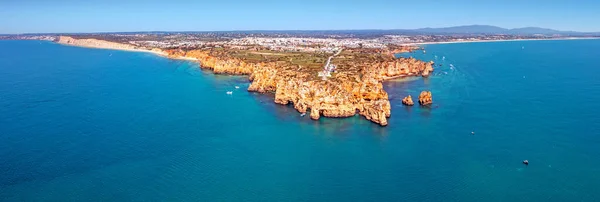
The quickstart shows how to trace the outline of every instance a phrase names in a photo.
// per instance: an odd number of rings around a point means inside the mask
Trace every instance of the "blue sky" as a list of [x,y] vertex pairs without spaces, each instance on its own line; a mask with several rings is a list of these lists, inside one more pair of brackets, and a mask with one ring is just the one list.
[[497,1],[479,0],[454,0],[450,1],[416,0],[409,1],[397,0],[332,1],[326,0],[281,0],[277,1],[251,0],[215,0],[209,1],[195,0],[77,0],[0,0],[0,33],[88,32],[147,31],[214,31],[237,30],[312,30],[335,29],[402,29],[479,24],[493,25],[510,28],[533,26],[563,30],[586,31],[600,31],[600,0],[579,0],[575,1],[559,0],[502,0]]

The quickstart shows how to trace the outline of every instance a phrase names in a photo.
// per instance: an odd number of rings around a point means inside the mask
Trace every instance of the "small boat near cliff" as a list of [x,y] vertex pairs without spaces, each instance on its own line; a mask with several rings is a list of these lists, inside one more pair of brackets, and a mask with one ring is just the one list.
[[303,113],[299,116],[303,117],[307,114],[305,113]]

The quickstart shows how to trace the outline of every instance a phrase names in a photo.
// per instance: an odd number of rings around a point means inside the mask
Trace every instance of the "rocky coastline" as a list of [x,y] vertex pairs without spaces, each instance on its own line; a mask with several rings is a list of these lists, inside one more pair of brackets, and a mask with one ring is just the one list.
[[237,56],[238,51],[217,51],[213,49],[198,49],[192,50],[170,49],[166,50],[141,48],[131,45],[93,39],[76,39],[69,37],[60,37],[58,43],[76,46],[152,52],[171,58],[178,59],[184,58],[197,60],[202,68],[211,70],[218,74],[249,75],[250,85],[247,90],[252,92],[267,93],[274,93],[274,103],[293,106],[300,113],[310,113],[310,119],[317,120],[321,117],[350,117],[358,114],[373,122],[383,126],[388,124],[387,120],[391,115],[391,107],[387,92],[383,88],[382,82],[389,79],[407,76],[420,76],[427,77],[433,70],[433,62],[426,62],[411,58],[396,58],[391,54],[378,53],[371,57],[365,57],[356,50],[345,50],[341,55],[334,58],[333,62],[337,64],[337,69],[328,79],[320,79],[317,75],[319,69],[304,66],[280,60],[276,61],[267,60],[263,61],[251,60],[244,57]]

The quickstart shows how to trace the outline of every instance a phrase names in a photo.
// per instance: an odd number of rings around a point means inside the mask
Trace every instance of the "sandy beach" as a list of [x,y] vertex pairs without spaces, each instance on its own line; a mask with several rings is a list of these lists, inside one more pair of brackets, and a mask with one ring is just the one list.
[[106,41],[94,39],[74,39],[70,37],[60,36],[57,43],[65,45],[81,47],[90,48],[105,49],[125,51],[139,52],[143,52],[152,53],[160,56],[167,57],[173,59],[181,60],[198,61],[198,59],[190,57],[168,57],[168,54],[161,50],[157,49],[150,50],[146,49],[141,49],[136,46],[132,45]]

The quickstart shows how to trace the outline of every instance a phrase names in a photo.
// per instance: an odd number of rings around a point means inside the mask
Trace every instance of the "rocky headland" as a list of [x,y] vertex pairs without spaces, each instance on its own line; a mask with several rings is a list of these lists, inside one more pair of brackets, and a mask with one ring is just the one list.
[[[219,74],[248,75],[251,83],[247,90],[262,93],[274,93],[274,103],[293,106],[300,113],[310,113],[310,118],[317,120],[322,116],[327,117],[349,117],[359,114],[371,121],[384,126],[388,124],[387,120],[391,115],[391,107],[387,92],[383,88],[382,82],[389,79],[408,76],[428,76],[433,70],[433,63],[421,61],[413,58],[395,58],[392,53],[399,51],[412,51],[416,47],[397,47],[383,51],[377,51],[361,49],[349,49],[341,51],[338,55],[315,53],[259,51],[253,50],[242,50],[222,47],[186,50],[181,49],[153,50],[130,45],[93,39],[76,39],[69,37],[60,37],[59,43],[86,47],[120,49],[143,50],[154,52],[174,59],[189,58],[197,60],[202,68],[209,69]],[[320,76],[329,57],[336,68],[326,76]],[[421,104],[421,95],[418,100]]]

